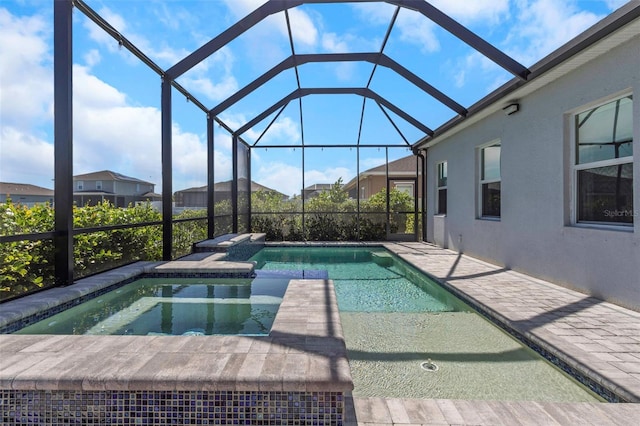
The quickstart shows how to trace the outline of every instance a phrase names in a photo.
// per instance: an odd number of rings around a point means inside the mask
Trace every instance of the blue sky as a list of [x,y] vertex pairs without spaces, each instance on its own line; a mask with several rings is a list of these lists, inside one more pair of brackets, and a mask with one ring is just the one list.
[[[155,183],[158,193],[161,187],[160,118],[160,78],[77,10],[74,14],[74,174],[108,169]],[[53,0],[0,0],[0,181],[26,183],[53,188]],[[627,2],[616,0],[439,0],[431,3],[527,67],[536,62]],[[243,0],[87,0],[85,2],[162,68],[166,70],[265,1]],[[383,53],[467,108],[512,76],[418,13],[402,9]],[[315,95],[302,98],[303,121],[301,126],[299,101],[291,102],[256,146],[301,144],[310,145],[395,145],[388,154],[391,160],[410,154],[404,140],[374,102],[366,100],[361,133],[359,127],[363,98],[353,95]],[[291,54],[284,12],[267,18],[177,80],[210,109]],[[384,3],[308,4],[289,10],[295,53],[378,52],[396,7]],[[173,96],[174,190],[206,185],[206,118],[203,112],[174,90]],[[389,69],[378,66],[369,88],[433,130],[456,114]],[[252,179],[288,195],[299,194],[302,183],[302,150],[287,148],[260,148],[252,151]],[[288,70],[219,115],[232,129],[237,129],[298,87],[294,70]],[[304,184],[332,183],[341,177],[346,182],[356,175],[356,149],[307,149],[304,156]],[[301,65],[299,75],[301,87],[366,87],[374,66],[368,63],[327,63]],[[231,179],[230,134],[216,126],[216,182]],[[383,163],[385,150],[368,148],[360,150],[360,172]],[[390,111],[390,117],[411,144],[425,134]],[[247,142],[254,143],[273,115],[242,135]]]

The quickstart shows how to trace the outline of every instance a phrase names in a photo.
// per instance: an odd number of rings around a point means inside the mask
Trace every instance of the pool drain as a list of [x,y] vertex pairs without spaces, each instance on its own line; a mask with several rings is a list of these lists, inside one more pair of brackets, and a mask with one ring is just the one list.
[[422,369],[427,371],[432,372],[438,371],[439,367],[429,359],[428,360],[421,363],[420,365]]

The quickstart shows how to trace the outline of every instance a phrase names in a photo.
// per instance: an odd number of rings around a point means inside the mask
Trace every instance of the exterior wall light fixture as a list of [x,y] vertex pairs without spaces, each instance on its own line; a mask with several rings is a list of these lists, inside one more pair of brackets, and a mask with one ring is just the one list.
[[510,115],[514,114],[519,111],[519,103],[514,101],[515,102],[511,102],[503,108],[503,113],[504,111],[505,115]]

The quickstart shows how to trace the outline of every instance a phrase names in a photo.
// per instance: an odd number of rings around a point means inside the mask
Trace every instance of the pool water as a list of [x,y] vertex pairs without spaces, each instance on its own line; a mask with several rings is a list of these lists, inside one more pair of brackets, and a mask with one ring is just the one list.
[[[561,402],[602,402],[600,397],[477,313],[470,307],[423,274],[382,248],[317,248],[264,248],[252,258],[259,268],[272,271],[293,269],[324,270],[334,282],[354,385],[354,395],[378,397],[548,401]],[[423,368],[424,363],[432,368]]]
[[257,268],[270,271],[305,270],[307,274],[311,271],[326,271],[329,278],[333,279],[340,312],[432,312],[471,311],[470,307],[424,275],[409,270],[408,265],[397,260],[387,251],[381,248],[329,248],[325,247],[311,248],[264,248],[249,260],[257,261]]
[[68,334],[107,335],[265,335],[269,333],[289,281],[285,278],[223,279],[142,278],[17,331],[16,334]]

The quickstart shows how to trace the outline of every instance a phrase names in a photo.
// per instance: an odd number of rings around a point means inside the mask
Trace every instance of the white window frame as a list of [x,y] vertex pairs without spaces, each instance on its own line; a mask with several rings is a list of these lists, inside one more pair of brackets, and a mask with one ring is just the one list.
[[[447,161],[442,161],[437,163],[436,170],[437,175],[436,176],[436,186],[435,209],[435,215],[446,216],[447,213],[446,208],[444,212],[440,212],[440,191],[443,190],[447,191],[446,197],[448,197],[447,184],[448,186],[448,166]],[[445,173],[445,179],[447,179],[447,183],[444,185],[440,185],[441,171],[444,165]],[[446,203],[448,208],[448,201],[447,203]]]
[[[625,157],[596,161],[588,163],[577,164],[577,137],[575,123],[576,116],[582,113],[596,108],[633,94],[632,91],[626,90],[598,100],[594,102],[584,105],[568,114],[568,119],[570,146],[571,194],[570,207],[570,222],[573,226],[589,228],[598,228],[618,230],[633,231],[636,220],[629,224],[616,222],[584,221],[578,221],[578,203],[579,199],[578,188],[578,175],[579,171],[609,166],[615,166],[629,163],[633,164],[633,155]],[[637,138],[635,130],[637,123],[632,123],[634,135],[633,137],[634,143]],[[633,118],[638,108],[635,101],[633,104]]]
[[82,181],[76,181],[76,189],[80,191],[83,190],[84,186],[84,182]]
[[100,190],[104,189],[102,188],[103,184],[102,186],[102,181],[96,181],[96,190]]
[[[500,216],[493,216],[483,215],[483,185],[498,182],[501,184],[502,176],[502,169],[501,165],[502,161],[502,146],[501,139],[495,139],[487,143],[481,145],[477,147],[478,180],[477,191],[477,219],[501,221],[502,209],[500,209]],[[483,179],[483,149],[497,145],[498,145],[500,146],[499,175],[498,179]],[[501,185],[500,193],[502,201],[502,187]]]
[[412,198],[415,194],[414,187],[414,183],[412,182],[398,181],[400,182],[394,182],[394,188],[400,192],[404,192],[412,196]]

